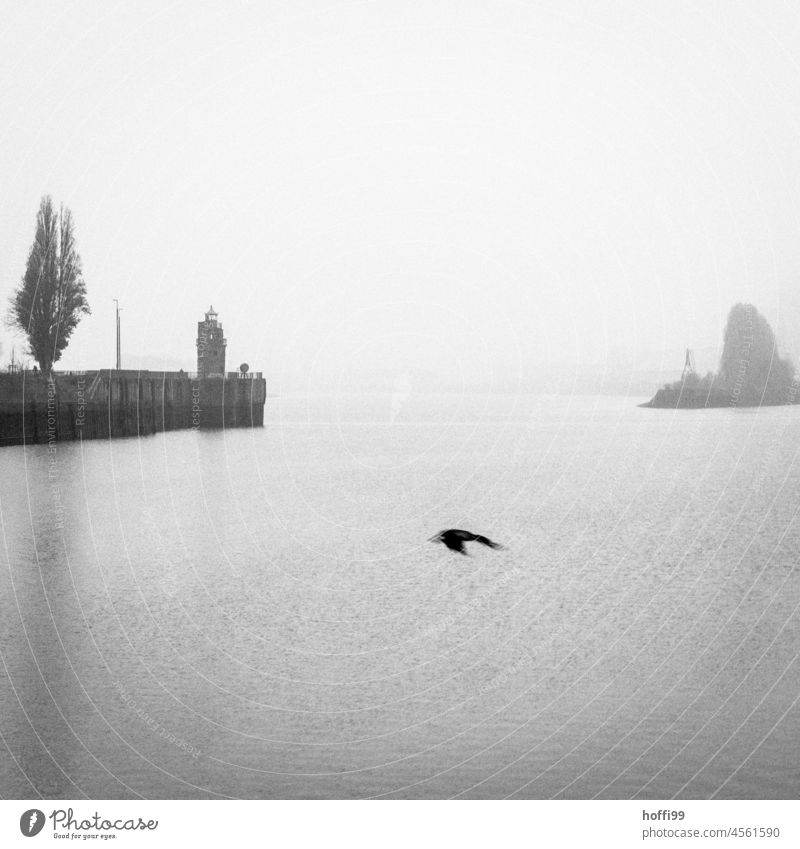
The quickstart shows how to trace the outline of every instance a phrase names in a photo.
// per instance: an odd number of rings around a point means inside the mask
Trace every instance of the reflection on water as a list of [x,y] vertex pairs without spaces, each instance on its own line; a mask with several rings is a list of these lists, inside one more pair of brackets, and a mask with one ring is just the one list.
[[[0,454],[0,515],[2,519],[0,725],[6,749],[0,760],[0,790],[5,797],[486,797],[797,797],[800,787],[792,743],[798,719],[798,536],[800,409],[673,411],[640,410],[629,399],[473,397],[439,398],[396,387],[388,396],[270,399],[264,430],[165,434],[137,439],[4,449]],[[425,541],[449,525],[483,532],[508,546],[503,552],[479,548],[463,559]]]

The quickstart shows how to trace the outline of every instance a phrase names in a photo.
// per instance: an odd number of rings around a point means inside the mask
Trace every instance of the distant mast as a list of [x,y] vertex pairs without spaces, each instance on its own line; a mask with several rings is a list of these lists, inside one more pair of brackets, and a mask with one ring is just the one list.
[[218,321],[218,315],[211,306],[205,314],[205,320],[198,323],[197,346],[197,368],[198,376],[202,378],[225,376],[225,360],[227,340],[224,338],[222,325]]
[[694,374],[696,370],[695,365],[693,351],[687,348],[685,352],[685,361],[681,378],[681,380],[685,380],[687,376]]
[[113,299],[115,303],[116,307],[116,370],[121,370],[121,345],[120,310],[118,299]]

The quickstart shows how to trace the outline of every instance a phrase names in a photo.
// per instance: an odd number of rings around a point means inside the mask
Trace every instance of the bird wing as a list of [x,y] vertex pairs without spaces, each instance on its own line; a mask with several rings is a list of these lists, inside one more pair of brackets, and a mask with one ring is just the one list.
[[484,545],[494,549],[503,549],[503,546],[499,544],[494,542],[488,538],[480,535],[474,536],[474,541],[478,542]]

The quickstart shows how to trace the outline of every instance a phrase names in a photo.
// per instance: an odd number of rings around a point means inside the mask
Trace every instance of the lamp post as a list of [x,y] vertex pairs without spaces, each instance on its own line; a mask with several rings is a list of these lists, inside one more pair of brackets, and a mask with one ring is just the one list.
[[113,299],[116,306],[116,370],[121,370],[121,350],[120,327],[120,311],[118,299]]

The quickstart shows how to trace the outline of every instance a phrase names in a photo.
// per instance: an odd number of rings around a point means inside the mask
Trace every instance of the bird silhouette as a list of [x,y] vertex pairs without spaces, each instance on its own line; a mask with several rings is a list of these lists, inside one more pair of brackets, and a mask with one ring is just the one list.
[[502,545],[496,543],[484,536],[458,529],[447,529],[434,536],[429,539],[430,542],[441,542],[449,549],[466,556],[467,552],[464,549],[464,542],[475,541],[494,549],[504,549]]

